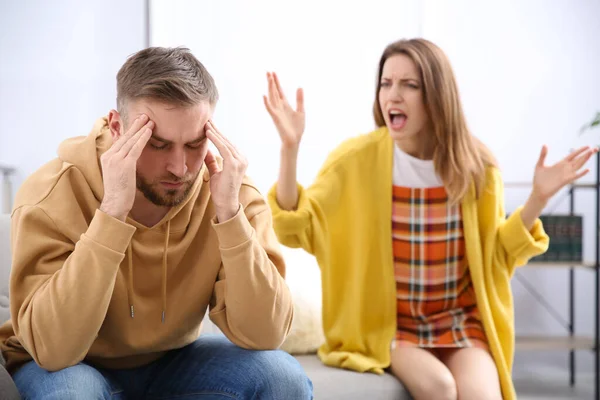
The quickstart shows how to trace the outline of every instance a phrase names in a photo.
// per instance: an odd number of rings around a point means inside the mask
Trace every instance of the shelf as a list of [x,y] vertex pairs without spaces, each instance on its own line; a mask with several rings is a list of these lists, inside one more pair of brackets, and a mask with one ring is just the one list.
[[[525,181],[519,182],[516,181],[512,182],[505,182],[504,185],[505,188],[531,188],[532,184],[531,182],[527,182]],[[576,183],[571,185],[569,185],[575,188],[579,188],[594,189],[598,186],[594,183]]]
[[0,165],[0,173],[4,174],[5,175],[9,175],[13,174],[16,170],[15,167],[7,165],[1,164]]
[[594,350],[594,337],[576,336],[571,337],[567,336],[521,336],[517,335],[515,343],[516,350]]
[[592,183],[583,184],[583,183],[581,184],[577,184],[573,185],[577,188],[595,189],[597,188],[597,185]]
[[596,267],[594,262],[563,262],[559,261],[555,262],[551,261],[532,261],[525,265],[525,267],[530,268],[584,268],[595,269]]

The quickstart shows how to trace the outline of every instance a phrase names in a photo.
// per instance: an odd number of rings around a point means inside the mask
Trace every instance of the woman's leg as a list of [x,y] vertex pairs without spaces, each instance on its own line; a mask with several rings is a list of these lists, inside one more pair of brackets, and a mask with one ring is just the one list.
[[458,396],[459,400],[502,400],[502,397],[497,368],[493,359],[489,352],[481,348],[454,348],[452,349],[439,349],[438,353],[441,361],[449,369],[453,376],[457,386]]
[[456,383],[449,369],[429,350],[416,347],[409,347],[405,346],[395,348],[391,353],[391,369],[393,373],[405,386],[415,400],[457,400],[457,390]]

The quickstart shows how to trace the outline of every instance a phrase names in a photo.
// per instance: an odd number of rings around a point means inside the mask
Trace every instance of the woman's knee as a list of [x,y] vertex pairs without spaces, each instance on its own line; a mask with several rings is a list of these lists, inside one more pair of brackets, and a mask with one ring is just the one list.
[[411,393],[416,400],[426,400],[430,399],[449,400],[457,400],[458,396],[457,384],[450,371],[443,371],[424,378],[415,393]]
[[470,400],[502,400],[502,394],[496,385],[486,385],[485,382],[475,379],[464,379],[458,383],[458,391],[461,399]]
[[393,373],[404,385],[413,397],[417,400],[442,399],[457,400],[457,383],[451,371],[438,359],[437,355],[429,350],[425,349],[410,347],[398,347],[393,351],[391,356],[392,360],[391,367]]
[[117,391],[113,389],[105,378],[99,371],[92,367],[85,364],[80,364],[54,372],[50,372],[43,369],[32,361],[20,368],[13,376],[14,381],[22,397],[34,399],[41,398],[53,400],[90,399],[110,399]]

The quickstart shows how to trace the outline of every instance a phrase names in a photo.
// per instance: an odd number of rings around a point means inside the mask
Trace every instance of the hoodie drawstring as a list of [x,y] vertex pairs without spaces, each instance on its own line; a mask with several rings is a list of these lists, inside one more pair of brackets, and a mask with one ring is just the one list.
[[[167,223],[162,262],[162,280],[161,284],[162,298],[162,307],[161,322],[164,323],[166,317],[167,297],[167,274],[168,258],[167,256],[170,232],[170,219]],[[131,318],[134,318],[134,306],[133,299],[134,295],[133,280],[133,259],[132,252],[133,242],[130,243],[127,249],[128,265],[128,285],[127,292]]]
[[163,255],[162,270],[162,318],[161,320],[163,324],[165,320],[167,302],[167,257],[168,247],[170,232],[170,220],[168,220],[167,225],[165,238]]
[[130,242],[128,248],[127,247],[128,265],[128,300],[130,307],[130,312],[131,318],[134,318],[134,314],[133,293],[133,270],[132,247],[132,242]]

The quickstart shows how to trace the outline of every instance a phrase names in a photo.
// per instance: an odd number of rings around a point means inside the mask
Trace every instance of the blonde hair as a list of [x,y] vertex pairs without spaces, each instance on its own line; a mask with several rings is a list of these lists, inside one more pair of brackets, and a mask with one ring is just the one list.
[[386,126],[379,101],[380,83],[384,64],[389,57],[400,54],[408,56],[416,64],[423,87],[423,101],[433,130],[434,150],[433,159],[436,172],[442,180],[452,203],[460,202],[468,192],[472,183],[474,183],[478,198],[485,185],[485,170],[487,166],[497,166],[496,160],[490,151],[469,132],[460,100],[455,78],[448,58],[440,48],[428,40],[419,38],[407,40],[400,40],[389,45],[382,54],[379,64],[377,86],[373,112],[375,121],[378,127]]

